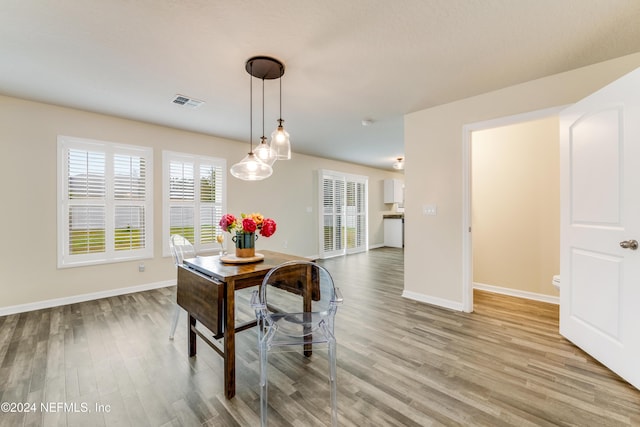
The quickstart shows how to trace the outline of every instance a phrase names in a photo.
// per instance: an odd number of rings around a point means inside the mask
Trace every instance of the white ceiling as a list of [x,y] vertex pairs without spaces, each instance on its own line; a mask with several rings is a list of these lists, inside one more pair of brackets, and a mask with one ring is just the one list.
[[[287,68],[283,79],[283,114],[294,151],[390,169],[394,158],[403,155],[403,114],[640,51],[640,0],[233,0],[0,0],[0,93],[236,139],[249,145],[249,75],[244,71],[245,61],[253,55],[270,55],[282,60]],[[266,133],[269,137],[278,117],[278,81],[266,81]],[[254,143],[261,136],[260,79],[254,87]],[[207,102],[195,111],[170,103],[177,93]],[[370,126],[362,126],[363,118],[374,121]]]

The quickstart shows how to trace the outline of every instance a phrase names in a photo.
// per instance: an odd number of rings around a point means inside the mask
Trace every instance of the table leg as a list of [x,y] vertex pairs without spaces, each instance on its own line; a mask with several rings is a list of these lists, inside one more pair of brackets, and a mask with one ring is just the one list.
[[229,280],[225,285],[225,296],[224,313],[225,317],[224,334],[224,376],[225,384],[224,386],[226,398],[229,399],[233,398],[235,394],[235,318],[235,280]]
[[[312,270],[311,266],[307,266],[305,285],[305,290],[303,294],[303,312],[307,313],[312,311],[312,289],[313,283]],[[312,354],[312,344],[304,344],[304,355],[309,358]],[[309,336],[310,340],[312,338],[310,334]]]
[[195,331],[196,323],[196,318],[191,315],[191,313],[188,313],[188,320],[187,324],[188,328],[188,353],[189,357],[196,356],[196,343],[197,335]]

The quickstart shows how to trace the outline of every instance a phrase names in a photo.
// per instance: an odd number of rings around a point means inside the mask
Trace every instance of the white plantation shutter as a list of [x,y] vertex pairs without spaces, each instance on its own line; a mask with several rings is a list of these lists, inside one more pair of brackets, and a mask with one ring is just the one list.
[[340,255],[347,253],[365,251],[367,247],[367,195],[368,177],[340,173],[331,171],[320,171],[320,185],[321,227],[320,236],[321,246],[320,251],[323,258]]
[[345,182],[343,178],[334,179],[334,207],[333,205],[334,213],[334,242],[335,250],[339,250],[343,252],[345,247],[344,233],[345,189]]
[[323,197],[321,201],[323,219],[321,223],[323,228],[322,237],[323,253],[330,254],[335,250],[341,248],[336,248],[334,244],[335,238],[335,223],[336,223],[334,206],[335,192],[335,181],[332,177],[324,176],[322,182],[323,182],[322,191]]
[[357,200],[356,198],[358,216],[357,223],[357,247],[368,247],[368,232],[367,228],[368,224],[368,182],[357,182]]
[[106,234],[105,236],[106,225],[105,206],[87,205],[69,205],[68,210],[67,222],[65,225],[68,231],[68,239],[64,246],[68,246],[68,255],[74,255],[96,253],[106,253]]
[[222,232],[219,228],[219,222],[223,214],[223,209],[222,200],[224,176],[226,168],[224,168],[212,163],[202,162],[199,169],[200,173],[199,177],[200,181],[200,214],[199,218],[200,230],[200,238],[199,243],[203,245],[215,243],[216,235]]
[[164,216],[163,237],[165,255],[169,255],[169,239],[172,234],[181,234],[193,244],[197,251],[215,248],[219,247],[215,239],[218,234],[222,234],[218,224],[224,212],[226,182],[226,160],[165,151],[163,155],[165,189],[163,193]]
[[68,149],[64,154],[66,159],[65,178],[68,190],[67,195],[68,200],[64,227],[67,231],[68,236],[65,243],[68,255],[77,255],[95,253],[106,253],[106,156],[104,152],[93,151],[78,149]]
[[169,207],[169,218],[170,224],[169,228],[170,234],[179,234],[185,237],[191,242],[195,242],[194,234],[195,230],[194,221],[195,215],[193,206],[188,206],[174,205]]
[[366,183],[361,181],[354,181],[347,181],[347,188],[345,214],[347,247],[347,251],[361,251],[365,244],[366,234],[366,225],[367,221],[366,212]]
[[194,173],[194,162],[176,159],[169,162],[169,222],[170,234],[181,234],[191,242],[194,243],[195,220],[194,207],[195,186]]
[[147,175],[146,170],[146,161],[144,157],[117,153],[114,157],[114,189],[115,219],[114,242],[115,250],[120,251],[134,250],[145,247],[147,230],[145,222],[146,186]]
[[152,150],[148,148],[63,136],[58,136],[59,163],[58,170],[59,217],[58,222],[58,267],[65,267],[112,262],[122,260],[147,258],[152,256],[152,245],[148,236],[152,216],[151,183],[147,178],[151,167]]
[[146,200],[146,159],[142,157],[122,154],[116,154],[114,157],[114,196],[116,200]]
[[190,201],[194,200],[195,191],[194,168],[193,162],[176,160],[172,160],[170,163],[170,179],[169,198],[173,201],[185,200]]
[[70,149],[66,152],[67,166],[68,194],[69,198],[78,199],[104,199],[106,191],[106,161],[104,152],[97,152],[75,149]]
[[117,251],[131,250],[145,247],[146,241],[145,211],[144,206],[126,206],[115,206],[115,221],[114,246]]

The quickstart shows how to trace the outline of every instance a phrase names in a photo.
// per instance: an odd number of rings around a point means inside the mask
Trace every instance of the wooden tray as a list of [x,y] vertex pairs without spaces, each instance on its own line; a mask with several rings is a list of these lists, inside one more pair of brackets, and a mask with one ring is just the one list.
[[255,253],[255,256],[251,257],[238,257],[234,254],[229,254],[221,256],[220,259],[223,263],[241,264],[257,262],[264,260],[264,255],[259,253]]

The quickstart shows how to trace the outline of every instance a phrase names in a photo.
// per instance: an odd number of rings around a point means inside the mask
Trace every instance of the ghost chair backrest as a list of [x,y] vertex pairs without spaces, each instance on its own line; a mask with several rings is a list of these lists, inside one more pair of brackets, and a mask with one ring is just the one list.
[[194,247],[189,240],[182,236],[183,235],[175,234],[170,237],[170,247],[174,261],[176,266],[182,265],[184,259],[187,259],[196,257],[196,252]]
[[317,344],[327,344],[328,348],[329,371],[331,402],[332,425],[337,425],[336,370],[336,342],[334,332],[334,321],[338,305],[342,303],[342,296],[334,284],[332,277],[326,269],[316,263],[307,261],[292,261],[273,268],[265,277],[258,291],[254,291],[251,304],[255,311],[258,322],[258,338],[261,373],[260,383],[261,387],[261,425],[266,427],[268,406],[267,401],[268,380],[267,376],[268,352],[277,347],[303,346],[305,356],[311,356],[313,347]]

